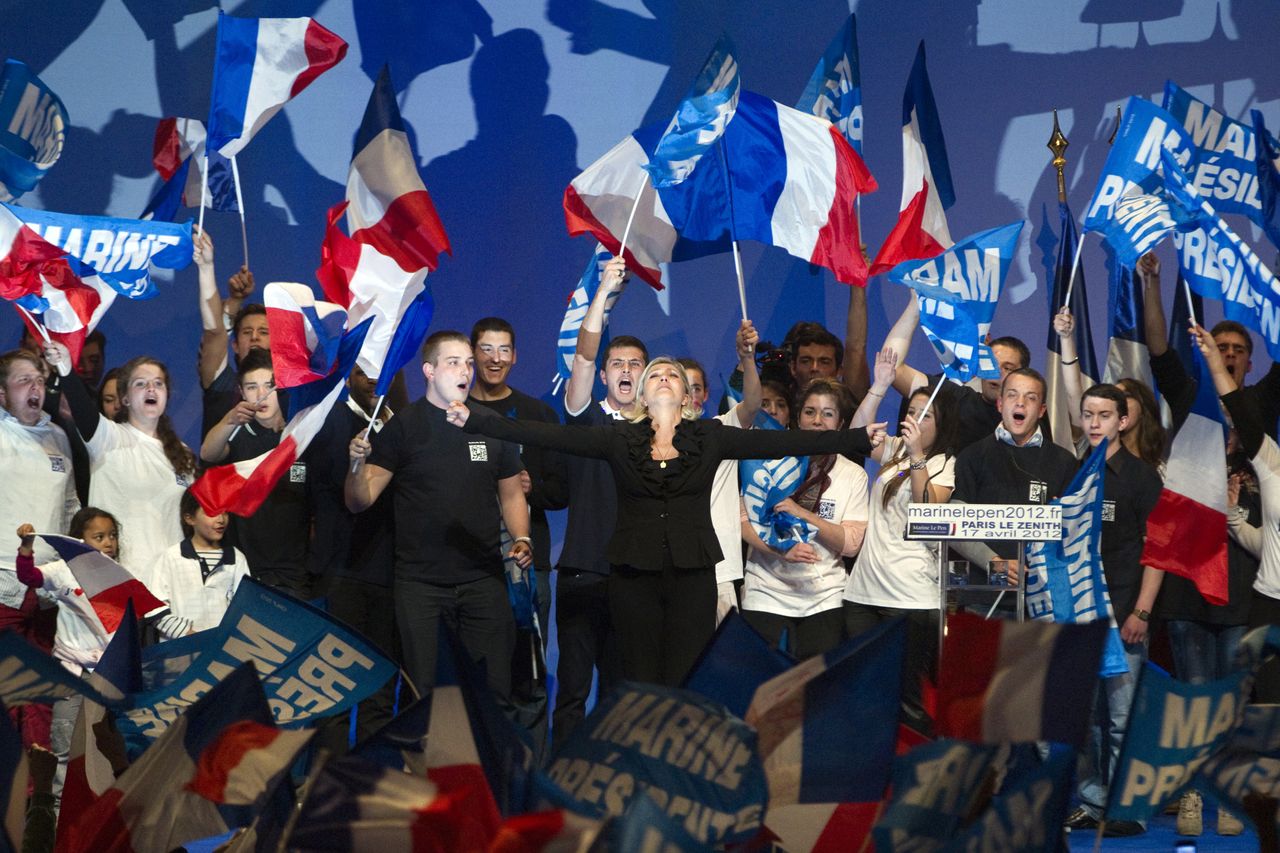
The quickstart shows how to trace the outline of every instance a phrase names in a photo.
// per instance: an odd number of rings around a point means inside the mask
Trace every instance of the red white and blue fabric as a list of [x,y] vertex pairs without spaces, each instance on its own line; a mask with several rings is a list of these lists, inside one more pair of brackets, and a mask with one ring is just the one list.
[[69,829],[66,850],[74,853],[170,850],[192,840],[212,836],[249,823],[278,776],[287,770],[314,732],[281,730],[274,727],[269,707],[252,663],[242,664],[197,701],[164,732]]
[[280,443],[270,451],[248,460],[209,468],[192,487],[192,491],[206,513],[212,515],[228,512],[242,516],[253,515],[280,479],[301,456],[322,427],[332,408],[346,393],[345,381],[349,375],[369,325],[367,321],[343,336],[335,369],[330,375],[294,388],[289,395],[289,403],[293,412],[282,433]]
[[[331,209],[320,269],[316,273],[329,300],[349,308],[351,325],[373,316],[374,321],[358,363],[367,375],[380,381],[378,393],[385,393],[385,386],[406,361],[388,363],[395,335],[402,339],[394,345],[395,357],[406,360],[419,345],[429,325],[433,307],[425,282],[426,273],[437,268],[440,253],[452,253],[448,237],[420,176],[396,102],[388,69],[384,67],[376,82],[357,134],[348,179],[346,201]],[[336,223],[345,210],[350,237]]]
[[655,147],[649,162],[644,168],[656,188],[663,188],[677,184],[688,178],[699,162],[719,140],[734,117],[741,89],[741,84],[732,41],[725,35],[721,35]]
[[76,594],[83,594],[91,604],[108,638],[117,631],[131,600],[136,612],[144,616],[166,608],[165,603],[153,595],[142,582],[114,560],[78,539],[61,535],[39,534],[38,538],[55,551],[68,567],[79,585]]
[[[905,620],[898,618],[852,639],[825,655],[811,658],[759,686],[744,719],[758,731],[758,750],[768,778],[770,809],[797,803],[845,803],[879,801],[887,784],[897,736],[899,699],[906,631]],[[858,767],[858,773],[849,773],[849,767]]]
[[932,257],[952,245],[945,213],[956,201],[941,125],[927,71],[924,42],[921,40],[903,98],[903,182],[899,219],[879,250],[870,270],[872,275],[879,274],[906,260]]
[[38,294],[42,288],[41,272],[46,265],[65,256],[65,252],[59,247],[43,239],[38,232],[28,226],[7,207],[0,206],[0,298],[12,301],[31,294]]
[[1091,703],[1109,625],[1104,621],[1081,624],[989,620],[964,612],[948,615],[938,687],[937,728],[939,735],[991,744],[1047,741],[1082,746],[1087,735]]
[[[206,131],[203,123],[196,119],[168,117],[159,120],[153,143],[153,165],[167,186],[172,183],[181,206],[199,207],[202,191],[204,159],[208,155],[207,193],[205,191],[205,205],[213,210],[238,211],[229,159],[216,152],[206,152]],[[157,218],[168,219],[173,217],[157,214]],[[166,191],[163,187],[157,198]]]
[[282,388],[292,388],[328,376],[333,366],[347,319],[347,311],[343,306],[316,300],[310,287],[304,284],[289,282],[271,282],[264,289],[264,302],[272,346],[271,350],[275,384]]
[[220,13],[218,18],[215,60],[208,127],[208,149],[229,158],[235,156],[285,103],[302,91],[321,74],[342,60],[349,48],[345,41],[310,18],[241,18]]
[[[116,298],[117,292],[98,275],[73,258],[69,257],[46,265],[40,277],[41,290],[15,301],[29,313],[21,314],[23,321],[35,338],[40,339],[45,335],[67,347],[73,363],[77,362],[86,338],[91,334]],[[38,315],[38,321],[28,315]]]
[[723,156],[704,156],[690,176],[680,184],[656,190],[638,179],[664,129],[657,124],[640,129],[613,148],[572,181],[562,198],[569,234],[589,233],[616,255],[638,190],[642,194],[626,246],[627,267],[655,288],[662,288],[661,264],[728,251],[731,239],[749,239],[782,248],[794,256],[830,268],[842,283],[865,284],[867,269],[859,248],[855,200],[858,194],[873,191],[878,186],[859,156],[836,128],[826,121],[744,90],[719,146]]
[[1141,564],[1192,579],[1202,597],[1212,605],[1226,605],[1228,598],[1227,515],[1227,476],[1221,461],[1225,454],[1225,425],[1214,384],[1200,352],[1194,349],[1193,358],[1198,369],[1197,394],[1189,414],[1173,440],[1160,497],[1147,521],[1147,532]]

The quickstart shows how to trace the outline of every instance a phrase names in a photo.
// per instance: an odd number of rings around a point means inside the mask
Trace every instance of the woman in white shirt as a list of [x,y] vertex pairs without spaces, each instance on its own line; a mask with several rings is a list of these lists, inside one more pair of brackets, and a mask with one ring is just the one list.
[[[931,677],[937,658],[937,635],[940,613],[937,567],[937,543],[904,540],[906,512],[909,502],[947,503],[954,486],[954,423],[946,409],[935,404],[923,413],[933,389],[925,386],[912,392],[899,434],[872,451],[872,457],[882,466],[871,488],[868,525],[864,544],[844,590],[844,618],[847,637],[857,636],[898,615],[907,617],[908,631],[902,689],[904,722],[928,734],[932,724],[922,705],[921,678]],[[892,378],[895,359],[883,353],[877,356],[875,382],[853,422],[872,417]]]
[[87,447],[91,462],[90,504],[110,511],[119,520],[123,536],[120,561],[144,583],[149,583],[152,562],[160,552],[184,538],[179,522],[179,502],[184,491],[195,481],[196,461],[194,453],[179,439],[166,412],[171,383],[166,365],[146,355],[131,360],[121,367],[118,376],[121,408],[113,422],[102,415],[71,368],[69,354],[55,366],[64,378],[65,392],[78,429]]
[[[867,475],[858,465],[839,455],[811,456],[804,477],[792,496],[776,504],[775,511],[789,513],[816,531],[808,542],[797,541],[782,551],[768,547],[743,511],[742,538],[751,548],[745,568],[742,603],[743,617],[775,647],[787,633],[786,651],[801,659],[824,653],[837,646],[845,636],[840,599],[847,579],[843,559],[858,554],[867,526]],[[808,384],[797,400],[797,423],[800,430],[837,430],[847,428],[856,408],[851,392],[842,384],[819,377]]]

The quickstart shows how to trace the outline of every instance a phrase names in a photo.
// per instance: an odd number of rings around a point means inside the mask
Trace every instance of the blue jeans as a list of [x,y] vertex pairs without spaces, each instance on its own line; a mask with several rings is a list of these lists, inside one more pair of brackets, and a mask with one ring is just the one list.
[[1125,656],[1129,671],[1125,674],[1101,679],[1097,687],[1087,745],[1080,757],[1078,772],[1079,782],[1077,791],[1082,806],[1094,819],[1100,819],[1107,802],[1108,787],[1117,765],[1135,693],[1137,679],[1148,653],[1147,643],[1123,643]]
[[1245,625],[1223,626],[1188,620],[1170,620],[1167,624],[1173,658],[1175,674],[1178,679],[1193,684],[1201,684],[1223,678],[1230,674],[1234,655],[1247,629]]

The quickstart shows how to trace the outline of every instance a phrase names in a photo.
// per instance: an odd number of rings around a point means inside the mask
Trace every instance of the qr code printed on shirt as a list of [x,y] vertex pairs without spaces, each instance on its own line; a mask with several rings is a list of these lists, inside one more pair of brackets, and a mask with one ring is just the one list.
[[487,444],[483,442],[469,442],[470,461],[477,462],[488,462]]

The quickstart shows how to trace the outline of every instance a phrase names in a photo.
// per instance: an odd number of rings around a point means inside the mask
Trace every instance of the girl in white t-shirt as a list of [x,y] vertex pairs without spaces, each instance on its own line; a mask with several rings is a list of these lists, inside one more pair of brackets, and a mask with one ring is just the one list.
[[[846,635],[853,638],[896,616],[907,616],[908,632],[902,690],[904,721],[927,733],[932,725],[922,706],[921,678],[931,677],[937,658],[937,633],[940,616],[937,565],[937,544],[903,539],[908,503],[947,503],[954,486],[954,422],[946,408],[935,403],[921,416],[933,389],[923,386],[910,394],[907,412],[898,436],[886,440],[871,456],[882,466],[871,487],[867,533],[860,555],[849,577],[843,596]],[[872,416],[887,387],[893,372],[886,367],[897,360],[883,353],[877,356],[875,382],[856,418]]]
[[91,462],[90,503],[114,513],[129,536],[121,550],[120,561],[145,584],[149,584],[151,565],[158,553],[182,538],[178,504],[185,489],[195,481],[196,455],[179,439],[166,413],[171,384],[169,373],[163,362],[144,356],[133,359],[121,367],[117,379],[121,407],[114,422],[103,416],[70,366],[69,353],[64,363],[56,363],[78,429],[87,447]]
[[[774,511],[790,513],[818,530],[812,541],[795,544],[782,553],[767,546],[743,513],[742,538],[751,548],[745,568],[741,615],[775,647],[787,632],[787,651],[801,659],[821,654],[839,645],[845,634],[840,598],[847,579],[842,557],[853,557],[860,550],[867,525],[867,476],[859,466],[840,455],[810,457],[805,476],[793,495],[777,504]],[[797,401],[797,424],[801,430],[830,430],[847,428],[856,407],[852,395],[843,384],[819,377],[808,384]]]

